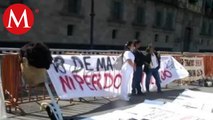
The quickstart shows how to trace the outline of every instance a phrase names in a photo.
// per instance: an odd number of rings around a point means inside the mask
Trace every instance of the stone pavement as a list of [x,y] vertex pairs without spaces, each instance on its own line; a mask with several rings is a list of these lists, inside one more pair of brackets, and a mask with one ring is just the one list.
[[[200,91],[209,92],[213,93],[213,91],[212,87],[202,87],[194,85],[195,86],[178,86],[177,84],[173,83],[169,84],[167,89],[163,89],[164,93],[160,94],[155,92],[152,92],[143,96],[132,96],[129,102],[122,101],[117,98],[111,98],[109,99],[100,97],[95,99],[93,98],[84,98],[88,101],[84,101],[80,102],[78,99],[74,99],[74,102],[70,103],[69,101],[59,101],[59,104],[63,114],[64,118],[70,120],[75,120],[94,115],[111,111],[117,109],[121,109],[130,107],[136,104],[141,103],[146,99],[153,100],[169,101],[171,102],[172,101],[181,93],[186,89],[190,89]],[[14,114],[7,114],[9,120],[47,120],[49,119],[47,114],[46,111],[40,111],[40,107],[38,103],[34,102],[33,103],[29,103],[21,104],[20,106],[24,109],[27,114],[24,116],[22,116]],[[143,111],[143,109],[140,110]]]

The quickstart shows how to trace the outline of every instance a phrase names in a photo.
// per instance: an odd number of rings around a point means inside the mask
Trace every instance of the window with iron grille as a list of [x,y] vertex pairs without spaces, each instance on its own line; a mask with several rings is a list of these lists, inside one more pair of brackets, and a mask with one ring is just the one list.
[[160,11],[156,11],[155,22],[155,27],[162,27],[163,21],[163,13]]
[[211,36],[213,36],[213,23],[210,23],[209,25],[208,34]]
[[169,36],[167,34],[165,38],[165,43],[168,43],[169,41]]
[[113,29],[112,32],[112,39],[116,39],[117,38],[117,34],[118,30],[117,29]]
[[79,14],[80,13],[81,5],[81,0],[68,0],[68,12],[72,14]]
[[114,0],[112,1],[111,12],[111,19],[114,20],[122,20],[123,18],[123,2],[119,0]]
[[166,16],[165,28],[168,29],[173,29],[174,21],[174,13],[170,12],[168,12]]
[[140,32],[138,31],[136,32],[135,33],[135,39],[139,39],[140,37]]
[[137,24],[145,24],[145,9],[142,7],[137,7],[136,9],[135,22]]
[[73,33],[74,25],[70,24],[68,25],[67,26],[67,35],[69,36],[73,36]]
[[159,36],[160,35],[156,34],[155,35],[154,41],[157,42],[159,41]]
[[207,33],[207,24],[205,20],[203,20],[201,28],[201,34],[206,35]]

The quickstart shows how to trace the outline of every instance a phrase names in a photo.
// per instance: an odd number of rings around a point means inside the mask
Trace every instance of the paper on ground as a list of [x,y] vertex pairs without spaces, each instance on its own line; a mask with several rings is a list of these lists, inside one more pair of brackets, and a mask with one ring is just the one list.
[[189,110],[185,108],[172,103],[164,105],[155,105],[151,104],[141,103],[131,108],[123,110],[117,110],[111,113],[108,113],[103,115],[95,116],[84,120],[124,120],[135,119],[139,120],[143,119],[156,120],[199,120],[213,120],[213,114],[209,113],[202,112],[198,110],[192,110],[190,113]]
[[213,101],[212,103],[213,98],[213,94],[209,93],[202,92],[189,90],[185,90],[184,92],[173,101],[173,104],[176,104],[180,106],[184,107],[188,109],[196,109],[200,110],[204,112],[211,113],[213,113]]

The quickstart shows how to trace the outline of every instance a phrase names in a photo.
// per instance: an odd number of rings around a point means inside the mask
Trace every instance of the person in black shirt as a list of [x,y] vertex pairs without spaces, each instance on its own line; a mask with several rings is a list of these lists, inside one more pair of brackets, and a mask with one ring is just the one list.
[[141,95],[143,94],[141,90],[141,85],[140,85],[142,78],[142,74],[143,72],[142,67],[144,63],[145,59],[145,55],[139,50],[140,46],[140,42],[141,43],[139,40],[135,40],[134,43],[135,48],[133,52],[133,53],[135,57],[136,70],[134,71],[132,83],[132,95]]

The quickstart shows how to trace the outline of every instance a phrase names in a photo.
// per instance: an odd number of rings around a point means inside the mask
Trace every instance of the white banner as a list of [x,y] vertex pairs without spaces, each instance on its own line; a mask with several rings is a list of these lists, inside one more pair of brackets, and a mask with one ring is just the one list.
[[65,55],[61,56],[53,56],[54,58],[54,63],[53,63],[48,71],[49,75],[54,87],[55,88],[58,95],[61,99],[68,99],[78,97],[100,96],[111,96],[120,93],[121,79],[121,75],[119,71],[114,71],[112,65],[112,64],[115,60],[115,57],[107,56],[76,56]]
[[171,56],[161,56],[161,67],[159,71],[160,72],[161,82],[162,85],[165,85],[175,80],[184,78],[188,76],[189,76],[189,74],[185,68],[175,59]]
[[188,70],[189,74],[189,78],[187,78],[191,81],[195,81],[201,79],[205,76],[204,69],[204,67],[203,58],[199,57],[181,57],[180,61],[182,65],[183,65],[186,70]]
[[[182,79],[189,76],[189,74],[185,68],[175,59],[171,56],[161,56],[161,68],[159,69],[159,73],[161,80],[161,86],[164,86],[170,83],[175,80]],[[155,80],[152,76],[150,84],[150,90],[152,90],[156,89]],[[145,88],[145,73],[142,81],[143,85],[142,89],[144,90],[142,91],[146,91]]]
[[[120,71],[114,70],[112,64],[115,60],[117,56],[103,56],[99,55],[87,56],[78,55],[80,56],[63,55],[58,56],[53,56],[53,63],[48,71],[49,76],[58,95],[62,99],[68,99],[78,97],[101,96],[112,96],[120,94],[120,88],[122,80]],[[168,84],[174,80],[183,78],[188,76],[188,72],[171,56],[162,56],[161,68],[160,70],[162,82],[162,85]],[[153,79],[151,83],[154,83]],[[131,87],[131,81],[129,85]],[[144,88],[146,87],[141,87]]]

